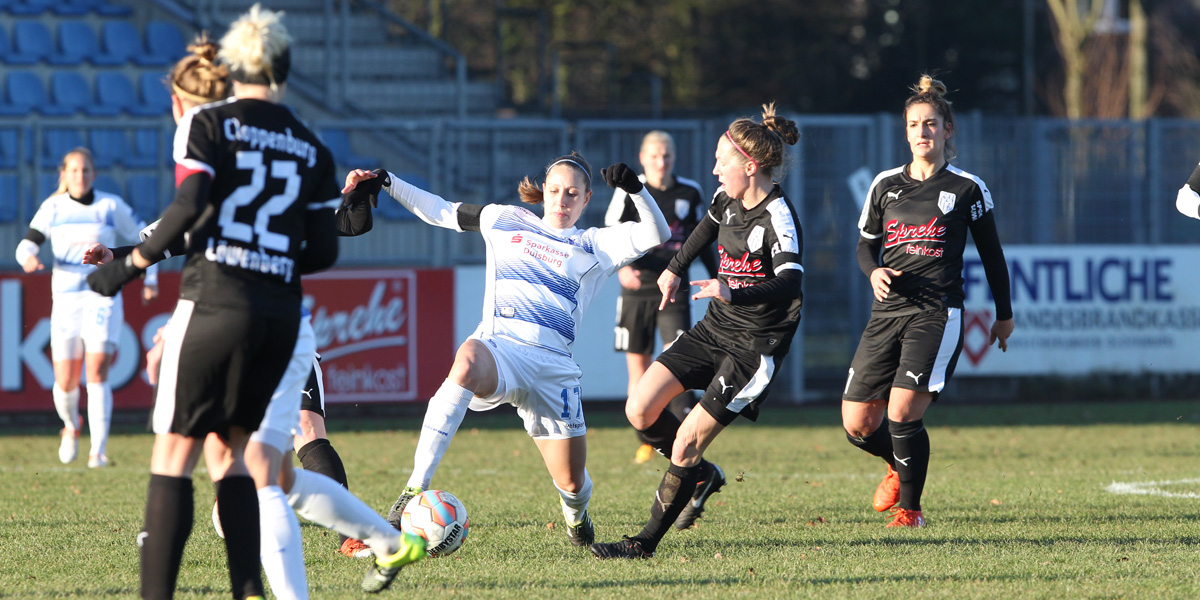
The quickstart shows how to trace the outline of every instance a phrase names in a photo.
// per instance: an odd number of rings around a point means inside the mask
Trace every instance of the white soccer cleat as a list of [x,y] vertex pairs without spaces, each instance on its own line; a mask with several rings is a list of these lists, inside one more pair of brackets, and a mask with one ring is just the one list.
[[71,430],[64,428],[61,431],[61,440],[58,454],[60,461],[64,464],[68,464],[76,459],[78,447],[79,429]]
[[215,530],[217,534],[220,538],[224,539],[225,537],[219,516],[217,503],[214,500],[214,504],[212,510],[212,522]]
[[109,460],[106,455],[102,454],[98,455],[89,455],[88,466],[90,468],[101,468],[109,466]]

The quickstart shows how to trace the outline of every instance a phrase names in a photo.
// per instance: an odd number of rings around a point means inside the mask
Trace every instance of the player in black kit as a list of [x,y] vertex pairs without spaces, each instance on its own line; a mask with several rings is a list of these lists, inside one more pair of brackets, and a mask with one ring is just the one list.
[[851,444],[886,461],[889,468],[872,501],[876,511],[893,511],[893,519],[886,527],[924,527],[921,498],[930,456],[929,438],[923,423],[924,412],[937,397],[953,373],[963,342],[963,253],[969,231],[978,250],[995,303],[996,317],[989,339],[1005,352],[1013,326],[1008,272],[996,228],[991,194],[983,180],[948,163],[953,157],[954,118],[944,84],[924,75],[904,105],[906,131],[913,158],[909,164],[877,174],[872,184],[859,223],[858,263],[870,280],[874,298],[872,312],[852,362],[842,401],[843,424]]
[[[673,138],[666,131],[654,130],[644,136],[639,154],[644,173],[639,178],[653,197],[670,224],[671,238],[639,259],[617,271],[622,293],[618,301],[614,349],[626,354],[629,378],[628,393],[632,394],[634,388],[653,360],[655,329],[657,328],[664,349],[692,325],[688,287],[680,286],[675,298],[664,310],[658,310],[661,294],[658,289],[657,280],[704,214],[706,208],[702,190],[696,181],[674,175],[676,148]],[[606,226],[637,220],[637,214],[629,195],[618,188],[614,193],[605,218]],[[681,421],[695,402],[690,391],[671,400],[669,408]],[[715,256],[707,247],[699,256],[713,278],[718,277]],[[653,452],[652,446],[643,442],[634,460],[639,464],[648,461]]]
[[342,202],[331,154],[289,108],[278,103],[285,91],[290,61],[289,39],[277,13],[255,6],[230,26],[217,56],[230,67],[234,98],[193,108],[182,115],[174,141],[177,193],[154,232],[125,258],[104,265],[89,277],[89,284],[100,293],[113,294],[150,264],[156,263],[179,238],[190,235],[179,302],[163,334],[164,349],[152,420],[155,439],[144,527],[138,539],[141,550],[141,593],[144,598],[172,598],[193,514],[192,474],[209,432],[220,439],[205,450],[208,469],[224,473],[216,482],[216,494],[225,535],[233,597],[262,598],[263,586],[259,569],[259,517],[257,494],[243,458],[248,438],[261,422],[266,407],[289,362],[297,335],[301,302],[300,275],[329,267],[337,258],[337,230],[334,211]]
[[[618,542],[591,544],[591,553],[600,558],[650,558],[672,524],[683,530],[703,512],[705,502],[726,483],[720,467],[703,459],[702,454],[720,432],[740,415],[756,421],[759,407],[768,394],[773,375],[787,353],[799,322],[802,299],[802,232],[794,209],[777,185],[784,156],[784,144],[793,145],[800,137],[794,122],[776,115],[773,104],[764,107],[762,124],[745,117],[733,122],[717,143],[715,173],[722,184],[704,218],[659,278],[662,309],[675,298],[676,290],[691,263],[714,240],[718,243],[719,273],[716,279],[690,282],[701,288],[692,298],[713,298],[703,319],[668,348],[651,364],[626,403],[626,414],[639,435],[672,461],[651,504],[650,519],[639,534]],[[672,398],[689,389],[705,390],[698,406],[682,422],[665,408]]]

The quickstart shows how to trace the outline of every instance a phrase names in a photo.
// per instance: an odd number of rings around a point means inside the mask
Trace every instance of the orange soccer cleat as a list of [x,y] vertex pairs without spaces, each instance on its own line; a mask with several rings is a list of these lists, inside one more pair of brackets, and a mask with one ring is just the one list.
[[884,478],[878,486],[873,497],[873,509],[879,512],[884,512],[896,505],[899,500],[900,484],[897,473],[889,463],[887,472]]
[[921,511],[915,510],[911,510],[897,507],[891,511],[894,516],[893,520],[885,526],[889,528],[896,527],[921,528],[926,526],[926,522]]
[[370,558],[374,556],[373,552],[370,547],[361,541],[351,538],[347,538],[341,545],[339,550],[342,555],[353,558]]

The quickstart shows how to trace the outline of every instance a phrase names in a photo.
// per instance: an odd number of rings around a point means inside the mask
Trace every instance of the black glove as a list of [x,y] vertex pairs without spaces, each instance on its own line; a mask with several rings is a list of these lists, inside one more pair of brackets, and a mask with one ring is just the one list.
[[110,297],[115,296],[125,284],[141,275],[145,271],[133,264],[132,253],[121,259],[113,260],[101,266],[87,277],[87,283],[94,291],[102,295]]
[[617,163],[601,170],[601,174],[606,184],[613,188],[619,188],[629,194],[633,194],[640,193],[643,189],[643,185],[633,170],[623,163]]
[[359,182],[354,189],[343,195],[342,209],[357,207],[369,202],[373,208],[378,208],[378,196],[382,188],[391,185],[390,178],[386,169],[379,168],[371,171],[375,177]]

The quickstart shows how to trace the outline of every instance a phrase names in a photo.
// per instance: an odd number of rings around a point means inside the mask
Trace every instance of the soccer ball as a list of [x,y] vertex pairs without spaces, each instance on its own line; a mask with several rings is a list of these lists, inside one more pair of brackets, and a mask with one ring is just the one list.
[[402,513],[401,528],[403,532],[422,536],[427,542],[426,552],[431,558],[449,555],[459,549],[467,537],[469,526],[467,512],[463,504],[454,496],[448,492],[437,490],[427,490],[413,497],[404,508]]

